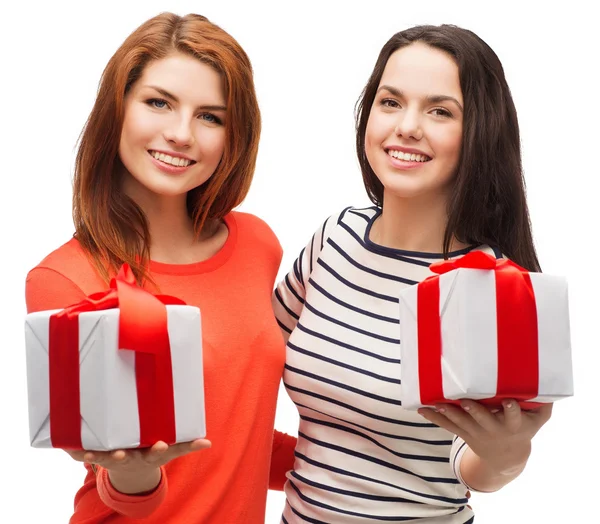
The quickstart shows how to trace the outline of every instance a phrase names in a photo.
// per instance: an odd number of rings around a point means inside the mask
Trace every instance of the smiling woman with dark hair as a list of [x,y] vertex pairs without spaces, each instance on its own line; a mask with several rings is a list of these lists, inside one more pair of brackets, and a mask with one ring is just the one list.
[[479,250],[499,258],[504,255],[531,271],[540,271],[529,222],[522,171],[517,116],[500,61],[487,44],[469,30],[447,25],[415,27],[394,35],[385,45],[359,101],[356,125],[357,152],[367,192],[375,206],[361,209],[350,207],[332,216],[320,227],[275,292],[273,300],[279,323],[288,341],[284,383],[299,411],[300,423],[295,463],[285,487],[287,501],[282,520],[285,524],[311,522],[327,523],[406,522],[469,524],[475,519],[468,503],[468,490],[496,491],[523,472],[534,435],[551,416],[551,404],[525,413],[516,401],[506,400],[498,413],[474,401],[415,412],[402,409],[398,298],[401,290],[433,275],[428,266],[433,262]]

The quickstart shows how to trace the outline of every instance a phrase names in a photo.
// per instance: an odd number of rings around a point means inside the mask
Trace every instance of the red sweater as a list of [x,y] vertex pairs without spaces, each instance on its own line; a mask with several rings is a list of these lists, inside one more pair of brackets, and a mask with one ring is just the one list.
[[[141,517],[146,524],[256,524],[264,522],[267,488],[282,489],[286,471],[292,469],[295,438],[273,431],[277,395],[285,359],[285,345],[272,311],[271,296],[282,254],[280,245],[271,229],[256,216],[232,211],[226,218],[229,236],[221,250],[210,259],[195,264],[177,265],[151,262],[150,272],[161,293],[175,296],[200,309],[202,317],[207,436],[213,447],[171,461],[164,467],[160,486],[149,495],[135,496],[122,495],[111,487],[106,470],[100,468],[96,476],[88,465],[84,484],[75,496],[75,511],[70,523],[137,523]],[[77,240],[73,239],[49,255],[28,274],[26,285],[27,308],[29,312],[63,308],[107,287],[96,273]]]

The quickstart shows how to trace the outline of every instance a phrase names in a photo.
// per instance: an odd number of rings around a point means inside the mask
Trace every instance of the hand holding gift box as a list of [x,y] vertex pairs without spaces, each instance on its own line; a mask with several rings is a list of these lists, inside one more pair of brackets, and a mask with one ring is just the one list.
[[32,447],[54,447],[67,449],[106,450],[148,447],[161,440],[169,444],[192,441],[205,436],[204,399],[200,311],[173,297],[152,294],[137,286],[129,265],[124,265],[108,291],[91,295],[81,302],[60,311],[43,311],[27,315],[25,324],[27,361],[30,434]]
[[508,260],[498,260],[480,251],[474,251],[459,259],[432,264],[431,270],[439,274],[404,290],[400,295],[401,375],[404,409],[412,409],[465,399],[473,399],[492,407],[500,406],[502,399],[515,399],[525,408],[551,402],[573,395],[573,388],[567,286],[565,278],[529,272]]

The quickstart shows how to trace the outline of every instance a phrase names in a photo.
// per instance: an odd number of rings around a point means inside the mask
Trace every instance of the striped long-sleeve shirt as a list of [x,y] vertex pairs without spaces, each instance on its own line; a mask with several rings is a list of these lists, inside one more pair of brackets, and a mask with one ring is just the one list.
[[[416,522],[424,524],[464,524],[473,522],[473,514],[467,503],[467,488],[460,480],[459,464],[466,447],[462,440],[426,420],[416,412],[404,410],[401,404],[400,358],[399,293],[403,287],[415,284],[431,275],[429,265],[443,257],[439,254],[409,252],[379,246],[369,240],[370,227],[382,210],[373,207],[364,209],[349,208],[329,218],[318,230],[274,293],[274,305],[280,326],[288,339],[284,381],[286,389],[299,411],[300,422],[294,469],[289,472],[285,490],[287,500],[282,519],[282,523],[347,523]],[[451,253],[451,257],[463,255],[467,250]],[[477,247],[495,255],[488,246]]]

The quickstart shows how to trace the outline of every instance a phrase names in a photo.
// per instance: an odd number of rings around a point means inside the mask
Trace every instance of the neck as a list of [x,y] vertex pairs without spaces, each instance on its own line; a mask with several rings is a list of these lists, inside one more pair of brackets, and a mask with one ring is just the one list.
[[157,194],[147,190],[130,177],[125,177],[123,189],[135,202],[145,214],[151,238],[150,253],[150,259],[160,262],[178,264],[190,263],[206,258],[219,248],[218,242],[213,246],[211,241],[219,228],[219,222],[206,222],[198,238],[194,230],[193,222],[188,213],[187,206],[187,194],[169,196]]
[[[445,194],[423,197],[402,198],[384,191],[384,201],[382,213],[371,229],[371,240],[380,245],[391,248],[417,252],[436,253],[443,253],[443,241],[448,219],[447,214],[447,198]],[[450,245],[450,252],[467,246],[453,239]]]

